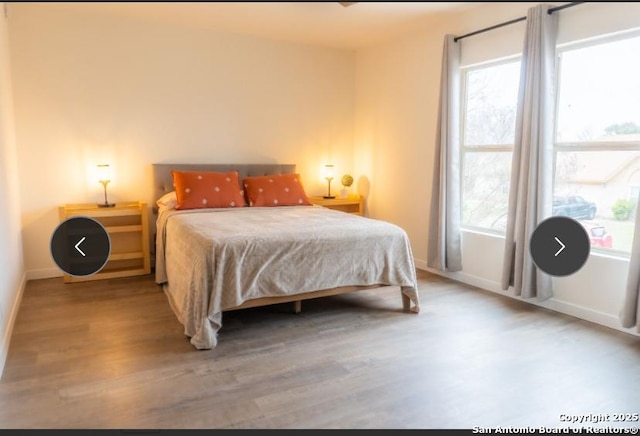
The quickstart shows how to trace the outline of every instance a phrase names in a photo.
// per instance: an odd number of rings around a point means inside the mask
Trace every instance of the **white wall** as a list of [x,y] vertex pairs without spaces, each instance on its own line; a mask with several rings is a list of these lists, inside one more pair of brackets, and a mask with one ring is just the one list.
[[[426,269],[429,213],[443,37],[447,33],[460,35],[525,15],[528,8],[537,3],[485,3],[467,11],[440,15],[425,23],[423,30],[358,52],[356,64],[356,93],[355,164],[358,172],[372,181],[368,209],[372,217],[389,220],[403,227],[410,236],[417,267]],[[626,259],[592,255],[583,269],[572,276],[554,279],[555,297],[541,305],[622,330],[617,319],[622,302],[628,264]],[[640,26],[640,3],[607,3],[582,4],[559,12],[559,43]],[[500,275],[502,264],[504,239],[479,233],[463,232],[463,272],[450,276],[474,285],[506,295],[512,294],[500,290]],[[462,54],[464,63],[474,63],[516,54],[521,51],[525,21],[462,40]]]
[[3,211],[0,215],[0,376],[2,373],[7,355],[12,329],[17,313],[25,281],[20,225],[20,212],[15,134],[12,93],[8,32],[7,21],[3,13],[4,3],[0,3],[0,197],[4,206]]
[[[459,35],[523,15],[531,4],[522,3],[496,5],[485,5],[460,13],[441,14],[424,23],[424,30],[387,43],[358,51],[356,66],[356,78],[355,165],[358,171],[372,181],[367,207],[372,216],[392,221],[407,229],[418,264],[424,265],[427,249],[428,210],[432,177],[433,158],[439,94],[439,85],[443,38],[446,33]],[[490,41],[492,47],[502,48],[505,44],[498,41]],[[507,54],[511,49],[502,49]],[[485,54],[489,48],[483,47]]]
[[267,40],[191,27],[183,27],[76,11],[71,5],[66,11],[41,4],[10,4],[10,27],[19,163],[25,262],[29,279],[60,275],[49,255],[49,238],[58,222],[56,206],[65,203],[101,201],[102,186],[90,176],[95,164],[105,162],[113,164],[115,176],[108,188],[110,201],[145,200],[151,203],[151,164],[156,162],[261,163],[295,163],[309,194],[323,194],[327,184],[321,177],[322,164],[335,163],[337,175],[353,171],[354,52]]
[[[338,175],[348,171],[356,177],[356,189],[367,196],[367,210],[374,217],[391,221],[408,230],[418,267],[426,267],[428,217],[443,35],[448,32],[459,35],[523,15],[533,3],[485,3],[465,12],[442,14],[425,21],[423,30],[355,53],[131,19],[53,8],[41,3],[9,5],[11,57],[18,149],[19,177],[15,172],[15,149],[10,129],[3,129],[1,194],[21,198],[20,208],[11,206],[9,216],[0,218],[15,222],[0,232],[13,248],[0,254],[9,257],[7,281],[9,299],[1,299],[4,326],[10,304],[14,306],[23,271],[16,220],[20,215],[26,268],[30,279],[60,275],[49,256],[49,237],[58,222],[56,207],[63,203],[101,201],[101,187],[90,175],[96,163],[110,162],[116,173],[108,191],[112,201],[139,199],[151,202],[151,162],[263,162],[296,163],[309,193],[324,193],[327,184],[319,177],[323,163],[336,163]],[[574,276],[556,280],[556,297],[546,306],[615,327],[628,265],[626,260],[593,256],[582,270]],[[640,3],[588,3],[560,12],[560,42],[640,25]],[[498,292],[498,282],[502,260],[502,240],[493,236],[467,232],[463,235],[464,271],[457,278]],[[524,22],[463,40],[464,62],[478,62],[519,52]],[[9,108],[10,93],[2,92],[0,104]],[[7,73],[2,76],[2,86],[10,90]],[[2,71],[8,68],[7,54],[3,52]]]

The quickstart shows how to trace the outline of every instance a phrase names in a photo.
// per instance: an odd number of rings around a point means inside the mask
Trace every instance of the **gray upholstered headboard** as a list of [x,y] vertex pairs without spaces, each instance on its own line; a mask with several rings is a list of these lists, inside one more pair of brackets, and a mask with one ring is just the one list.
[[153,213],[149,216],[151,251],[153,261],[151,265],[155,265],[155,250],[156,214],[158,209],[155,203],[161,196],[174,190],[171,170],[214,171],[226,172],[234,170],[238,171],[240,184],[246,176],[259,176],[275,174],[294,174],[296,168],[295,164],[181,164],[160,163],[156,164],[152,164],[153,170],[153,200],[151,207]]
[[192,171],[217,171],[224,172],[233,170],[238,171],[240,184],[244,178],[250,176],[259,176],[277,174],[290,174],[295,173],[295,164],[178,164],[158,163],[153,165],[153,181],[154,185],[153,198],[153,209],[155,212],[155,201],[165,194],[174,190],[171,170]]

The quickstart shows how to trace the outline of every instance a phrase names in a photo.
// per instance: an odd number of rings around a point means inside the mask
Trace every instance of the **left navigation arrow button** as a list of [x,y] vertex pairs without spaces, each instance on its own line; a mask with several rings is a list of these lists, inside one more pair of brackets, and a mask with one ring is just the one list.
[[[57,266],[67,275],[73,277],[83,277],[97,273],[107,264],[111,251],[111,243],[109,234],[104,226],[98,221],[92,218],[81,216],[73,216],[60,223],[51,236],[50,247],[51,255]],[[70,281],[67,276],[64,281]]]
[[74,246],[75,248],[83,257],[87,255],[79,248],[79,246],[86,238],[87,237],[82,237],[78,243]]

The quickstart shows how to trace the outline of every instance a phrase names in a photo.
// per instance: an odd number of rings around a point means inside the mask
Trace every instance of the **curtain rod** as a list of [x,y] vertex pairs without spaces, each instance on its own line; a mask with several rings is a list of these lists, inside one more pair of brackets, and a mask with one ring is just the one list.
[[[511,20],[492,26],[485,28],[454,38],[454,43],[462,39],[492,30],[509,25],[526,20],[527,19],[526,15],[518,18]],[[567,4],[551,8],[548,10],[548,14],[581,4],[586,2],[582,1],[575,1]]]

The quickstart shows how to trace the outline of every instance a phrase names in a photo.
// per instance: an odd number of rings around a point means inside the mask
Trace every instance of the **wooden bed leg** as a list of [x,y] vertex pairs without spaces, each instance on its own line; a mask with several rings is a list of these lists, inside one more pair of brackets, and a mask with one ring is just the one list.
[[403,293],[401,292],[403,308],[404,313],[405,312],[410,312],[411,302],[410,298]]
[[302,301],[300,300],[298,300],[293,302],[293,309],[295,314],[296,314],[300,313],[302,308],[301,305]]

